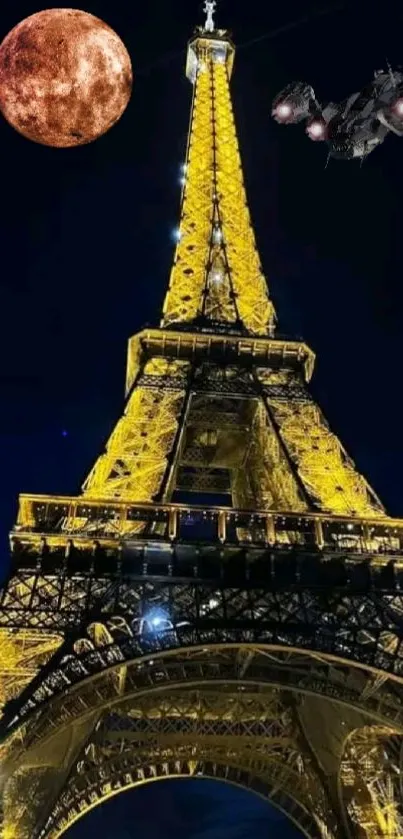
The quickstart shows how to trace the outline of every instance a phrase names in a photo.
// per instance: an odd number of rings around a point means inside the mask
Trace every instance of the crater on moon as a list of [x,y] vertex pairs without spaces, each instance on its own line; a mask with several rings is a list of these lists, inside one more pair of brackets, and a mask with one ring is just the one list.
[[48,9],[32,15],[13,28],[0,45],[0,109],[7,121],[19,132],[33,141],[54,147],[70,147],[88,143],[105,133],[118,121],[126,108],[131,94],[133,76],[130,57],[121,39],[105,22],[90,14],[76,9]]

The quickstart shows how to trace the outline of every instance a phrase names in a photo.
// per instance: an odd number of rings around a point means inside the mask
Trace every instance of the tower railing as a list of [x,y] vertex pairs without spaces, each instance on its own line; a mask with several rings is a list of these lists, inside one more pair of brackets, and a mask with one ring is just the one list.
[[328,554],[371,554],[382,563],[388,554],[403,564],[403,519],[393,519],[386,517],[342,517],[320,512],[266,511],[239,510],[217,506],[200,506],[176,503],[158,504],[125,502],[112,500],[33,495],[20,495],[18,522],[11,535],[14,550],[24,548],[28,551],[49,550],[76,545],[83,548],[98,546],[112,547],[122,542],[178,542],[260,546],[288,550],[293,548],[315,550]]

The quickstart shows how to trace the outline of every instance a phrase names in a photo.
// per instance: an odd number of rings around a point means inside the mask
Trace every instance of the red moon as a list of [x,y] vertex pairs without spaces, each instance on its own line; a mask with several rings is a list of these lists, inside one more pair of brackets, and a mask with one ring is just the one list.
[[28,17],[12,29],[0,45],[0,109],[7,121],[20,133],[32,141],[54,147],[71,147],[89,143],[107,132],[119,119],[125,110],[130,98],[133,78],[130,57],[120,38],[106,23],[91,14],[73,9],[48,9]]

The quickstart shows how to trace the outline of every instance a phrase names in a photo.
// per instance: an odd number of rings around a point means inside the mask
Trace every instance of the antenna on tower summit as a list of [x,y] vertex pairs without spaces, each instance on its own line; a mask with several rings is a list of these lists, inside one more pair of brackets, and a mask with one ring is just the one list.
[[215,26],[213,16],[216,6],[216,0],[206,0],[204,7],[204,11],[206,12],[206,21],[204,27],[205,31],[212,32],[215,30]]

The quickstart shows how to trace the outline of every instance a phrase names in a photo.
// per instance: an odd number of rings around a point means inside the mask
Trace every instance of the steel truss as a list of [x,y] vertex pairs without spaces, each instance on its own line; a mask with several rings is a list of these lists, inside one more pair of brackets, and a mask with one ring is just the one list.
[[[23,726],[7,751],[6,764],[14,781],[6,794],[6,813],[14,809],[35,777],[38,788],[34,807],[22,819],[21,837],[56,837],[98,802],[147,779],[201,774],[223,778],[246,786],[267,797],[288,813],[308,836],[318,835],[345,835],[330,805],[332,790],[322,786],[315,764],[301,737],[298,706],[314,694],[335,709],[342,726],[342,742],[348,741],[359,720],[363,734],[366,723],[377,721],[378,729],[400,737],[403,727],[401,695],[391,682],[369,689],[368,675],[361,669],[330,663],[325,657],[305,656],[301,653],[273,652],[260,646],[231,646],[225,643],[220,647],[206,647],[162,655],[160,651],[128,663],[121,660],[80,685],[80,690],[68,690]],[[75,748],[60,779],[59,755],[75,730]],[[93,649],[108,643],[107,627],[97,626],[89,632]],[[26,770],[20,775],[12,771],[22,763]],[[83,638],[76,647],[89,647]],[[300,697],[295,710],[292,697]],[[49,789],[53,789],[54,800],[49,800]]]
[[[333,587],[290,584],[283,580],[283,589],[247,586],[235,588],[203,580],[188,581],[147,577],[142,579],[108,576],[74,576],[36,575],[22,572],[11,580],[0,619],[0,625],[9,629],[32,627],[55,635],[64,632],[68,634],[56,657],[41,671],[37,687],[34,679],[17,700],[13,700],[4,708],[3,725],[10,731],[52,697],[119,662],[125,662],[146,654],[210,644],[265,644],[279,648],[303,649],[346,660],[403,679],[403,623],[402,618],[403,598],[398,591],[358,591],[350,584],[339,590]],[[91,627],[104,624],[109,641],[96,650],[89,634]],[[149,615],[157,612],[164,627],[158,632],[150,623]],[[24,592],[23,603],[13,600],[13,590]]]
[[[260,699],[254,695],[238,693],[237,699],[227,693],[196,689],[187,693],[180,692],[142,699],[136,710],[120,707],[119,712],[104,716],[97,726],[74,775],[40,835],[53,837],[60,835],[60,830],[72,821],[72,811],[79,815],[82,810],[105,798],[105,787],[110,785],[111,794],[150,778],[203,775],[225,779],[248,787],[274,801],[284,810],[292,813],[297,823],[303,823],[309,835],[320,837],[321,833],[312,811],[313,800],[316,795],[316,784],[308,763],[303,762],[298,744],[298,735],[290,710],[286,713],[278,696],[268,694]],[[325,815],[326,801],[323,797],[319,809],[317,800],[314,809]]]
[[[403,826],[403,816],[401,808],[401,781],[400,777],[402,745],[401,738],[396,737],[394,730],[383,726],[368,726],[352,732],[348,737],[339,772],[339,792],[345,807],[353,823],[364,827],[368,835],[376,837],[379,833],[393,836],[402,834]],[[377,817],[374,822],[374,811]]]
[[[352,828],[360,809],[354,784],[352,803],[346,803],[343,764],[344,739],[353,731],[368,731],[375,721],[400,738],[402,711],[399,684],[402,679],[402,597],[400,593],[403,523],[385,516],[345,518],[318,512],[270,512],[122,502],[98,499],[21,496],[18,528],[13,535],[13,571],[2,593],[0,616],[1,635],[17,672],[29,632],[33,642],[32,662],[41,668],[18,682],[19,688],[6,694],[1,724],[3,756],[10,777],[5,796],[5,818],[19,824],[18,839],[55,837],[94,804],[147,778],[202,773],[240,780],[286,810],[309,836],[331,836]],[[234,752],[215,735],[206,742],[200,730],[192,756],[170,742],[161,751],[131,751],[131,745],[124,746],[121,759],[109,758],[109,746],[102,747],[100,768],[84,769],[88,749],[93,750],[93,732],[111,714],[121,714],[155,692],[199,690],[214,683],[223,694],[230,688],[233,697],[251,686],[271,701],[274,691],[280,691],[285,714],[297,696],[297,729],[305,732],[306,724],[299,717],[315,695],[322,698],[331,730],[342,724],[330,782],[318,775],[316,750],[309,759],[312,783],[316,788],[316,809],[286,769],[285,755],[252,763],[241,748]],[[366,807],[367,833],[376,839],[383,837],[378,814],[390,811],[393,789],[385,768],[381,780],[364,779],[368,788],[377,790]],[[63,751],[65,738],[74,742],[61,777],[50,756]],[[17,817],[17,803],[35,789],[34,806]],[[299,739],[297,764],[304,767],[311,748]],[[49,811],[47,789],[55,790]],[[397,838],[400,821],[396,815],[394,833]],[[44,652],[43,636],[50,640]]]

